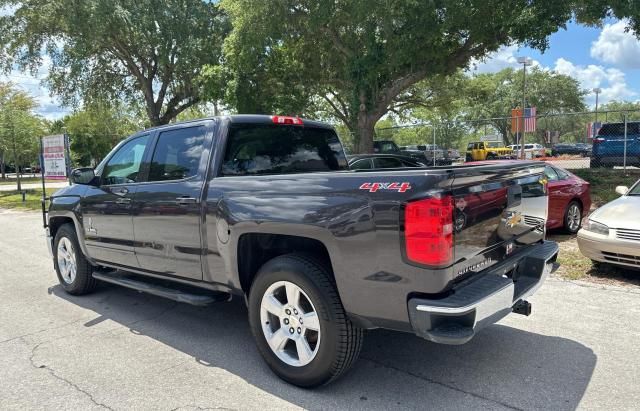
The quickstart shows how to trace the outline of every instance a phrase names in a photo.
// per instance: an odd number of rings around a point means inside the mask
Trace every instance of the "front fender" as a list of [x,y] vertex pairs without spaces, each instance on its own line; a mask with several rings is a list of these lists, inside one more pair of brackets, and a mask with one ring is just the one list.
[[73,223],[79,244],[84,255],[92,264],[93,262],[89,256],[85,243],[81,209],[81,198],[86,190],[86,186],[76,185],[64,188],[51,195],[47,221],[52,242],[55,237],[56,231],[64,223],[69,222]]

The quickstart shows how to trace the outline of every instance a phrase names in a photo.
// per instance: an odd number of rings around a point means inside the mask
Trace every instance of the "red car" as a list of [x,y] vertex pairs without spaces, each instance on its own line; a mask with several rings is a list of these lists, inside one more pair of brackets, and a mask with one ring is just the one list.
[[561,228],[572,234],[577,233],[581,225],[582,218],[588,214],[591,206],[590,189],[590,184],[577,176],[561,168],[547,164],[545,170],[548,181],[549,200],[548,209],[548,216],[546,225],[548,229]]

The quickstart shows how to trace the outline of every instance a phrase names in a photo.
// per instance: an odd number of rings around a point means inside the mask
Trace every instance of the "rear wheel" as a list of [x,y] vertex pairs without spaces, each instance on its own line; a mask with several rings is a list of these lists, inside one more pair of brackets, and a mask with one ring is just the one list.
[[364,333],[347,318],[328,270],[312,257],[304,254],[289,254],[274,258],[261,267],[251,288],[249,298],[249,316],[251,329],[261,355],[275,374],[287,382],[303,387],[313,387],[328,383],[345,373],[358,358]]
[[87,260],[83,254],[79,245],[74,227],[70,224],[65,224],[58,229],[55,236],[53,252],[54,254],[54,266],[60,283],[64,290],[70,294],[77,295],[87,294],[94,290],[96,285],[96,281],[92,276],[93,267]]
[[567,207],[564,218],[564,229],[571,234],[575,234],[580,229],[582,218],[582,208],[578,202],[572,200]]
[[488,160],[495,160],[497,158],[495,154],[493,153],[489,153],[486,158]]
[[471,155],[470,154],[466,154],[465,159],[466,162],[470,162],[474,160],[473,159]]

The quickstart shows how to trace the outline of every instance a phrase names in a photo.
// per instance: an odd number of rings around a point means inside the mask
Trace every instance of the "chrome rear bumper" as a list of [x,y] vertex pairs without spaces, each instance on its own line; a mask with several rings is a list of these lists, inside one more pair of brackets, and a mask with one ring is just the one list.
[[518,257],[508,259],[490,268],[479,277],[462,283],[454,289],[452,293],[445,298],[432,300],[419,298],[410,299],[408,303],[409,314],[413,330],[417,335],[434,342],[445,344],[462,344],[467,342],[481,329],[499,320],[510,313],[516,304],[535,293],[541,286],[552,271],[559,247],[553,242],[545,242],[521,253]]

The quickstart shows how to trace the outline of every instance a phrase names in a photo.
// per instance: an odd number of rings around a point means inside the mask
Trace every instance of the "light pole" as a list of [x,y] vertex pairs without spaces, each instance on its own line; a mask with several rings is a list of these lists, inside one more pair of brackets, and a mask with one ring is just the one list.
[[[599,122],[598,121],[598,97],[602,90],[601,88],[594,88],[592,91],[594,92],[596,96],[595,105],[595,121],[594,125],[592,127],[592,132],[595,131],[595,127],[596,127],[595,123]],[[585,142],[586,144],[586,139]]]
[[521,120],[522,126],[520,144],[521,152],[521,156],[523,160],[525,158],[524,141],[525,132],[524,121],[524,112],[526,105],[526,67],[532,64],[532,60],[525,56],[516,58],[518,63],[523,65],[523,88],[522,111],[522,116]]

